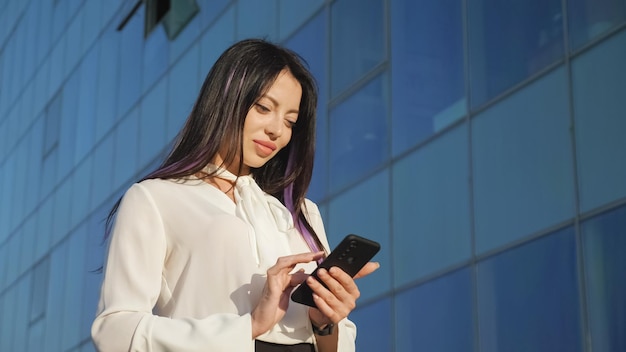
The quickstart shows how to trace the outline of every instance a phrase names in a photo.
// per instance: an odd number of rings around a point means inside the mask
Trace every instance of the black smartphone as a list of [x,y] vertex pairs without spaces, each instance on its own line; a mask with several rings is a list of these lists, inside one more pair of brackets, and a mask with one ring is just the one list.
[[[319,265],[311,275],[323,284],[317,275],[317,270],[323,268],[327,270],[334,266],[339,267],[348,274],[353,277],[360,271],[363,266],[369,262],[380,249],[380,244],[374,241],[352,234],[345,237],[339,244]],[[312,291],[305,281],[293,291],[290,298],[295,302],[307,305],[312,307],[316,307],[312,295]]]

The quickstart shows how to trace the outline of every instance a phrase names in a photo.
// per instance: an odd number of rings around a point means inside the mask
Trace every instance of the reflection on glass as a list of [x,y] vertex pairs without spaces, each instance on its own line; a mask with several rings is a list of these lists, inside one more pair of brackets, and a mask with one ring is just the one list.
[[624,66],[626,59],[626,31],[623,31],[598,45],[572,61],[572,78],[577,160],[578,167],[581,211],[585,212],[613,201],[626,197],[626,165],[623,152],[626,148],[626,119],[624,113],[626,109],[626,101],[624,93],[626,89],[626,70]]
[[470,270],[465,268],[421,285],[396,295],[396,318],[397,340],[396,351],[473,352],[474,340],[473,336],[472,297],[472,290]]
[[330,187],[335,190],[343,186],[377,166],[388,157],[387,126],[387,92],[385,74],[374,79],[359,91],[331,111],[330,116]]
[[573,168],[566,77],[564,69],[558,69],[476,116],[472,121],[472,138],[474,206],[476,237],[476,252],[482,253],[572,218],[575,211]]
[[573,228],[568,228],[485,260],[478,264],[477,274],[479,331],[482,352],[506,351],[511,352],[523,352],[582,351],[581,339],[575,237]]
[[350,318],[357,326],[358,331],[356,343],[356,351],[363,352],[371,352],[392,351],[392,340],[393,336],[391,320],[391,302],[388,298],[363,307],[359,307],[350,314]]
[[626,250],[626,207],[622,207],[582,223],[582,230],[586,277],[588,290],[587,294],[592,346],[594,351],[626,351],[626,335],[624,334],[626,325],[626,282],[623,277],[626,272],[626,258],[623,254]]
[[464,124],[419,149],[396,163],[393,170],[393,222],[394,240],[393,244],[394,274],[395,287],[405,285],[419,278],[463,261],[469,259],[471,250],[469,196],[469,174],[467,125]]
[[392,36],[391,43],[392,57],[392,106],[393,110],[392,129],[393,136],[392,143],[393,154],[396,155],[457,120],[466,113],[466,102],[464,94],[462,7],[460,0],[430,0],[417,2],[408,0],[391,2],[392,18],[391,24]]
[[340,0],[333,2],[331,9],[331,96],[335,96],[378,64],[385,58],[385,45],[384,6],[382,0]]
[[620,0],[568,0],[568,18],[570,46],[572,50],[579,48],[593,39],[605,33],[626,20],[626,1]]
[[564,53],[562,13],[561,0],[529,0],[523,1],[477,0],[468,2],[469,24],[469,37],[471,106],[477,107],[562,57]]

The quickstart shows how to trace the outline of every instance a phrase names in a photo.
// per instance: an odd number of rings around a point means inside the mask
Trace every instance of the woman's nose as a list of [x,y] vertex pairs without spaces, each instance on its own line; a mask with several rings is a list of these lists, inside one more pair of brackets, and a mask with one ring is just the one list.
[[265,126],[265,131],[267,135],[273,138],[277,138],[281,136],[283,132],[284,124],[281,118],[277,115],[275,115],[271,117],[273,118],[268,119],[268,120]]

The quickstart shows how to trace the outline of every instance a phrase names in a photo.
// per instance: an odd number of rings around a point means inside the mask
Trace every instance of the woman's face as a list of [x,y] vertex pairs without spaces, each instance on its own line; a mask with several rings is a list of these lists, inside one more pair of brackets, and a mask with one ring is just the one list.
[[[291,138],[293,125],[297,122],[302,92],[301,85],[288,70],[284,70],[278,74],[275,81],[263,96],[261,96],[248,112],[243,126],[243,157],[242,174],[250,174],[250,168],[257,168],[262,166],[288,144]],[[237,173],[239,165],[236,161],[227,168],[230,172]]]

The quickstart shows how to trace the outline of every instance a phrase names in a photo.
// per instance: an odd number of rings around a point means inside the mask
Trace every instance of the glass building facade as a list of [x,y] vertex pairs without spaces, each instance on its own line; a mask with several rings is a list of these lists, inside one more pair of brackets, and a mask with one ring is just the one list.
[[129,185],[158,164],[190,111],[204,77],[218,55],[236,39],[264,37],[294,49],[307,60],[320,88],[316,164],[309,197],[320,205],[332,246],[348,233],[356,233],[382,243],[379,271],[360,281],[362,295],[351,317],[358,325],[357,351],[371,351],[534,351],[626,352],[626,136],[626,0],[174,0],[168,15],[148,32],[145,25],[154,18],[144,2],[129,0],[0,0],[0,351],[93,351],[89,335],[101,279],[103,218]]

